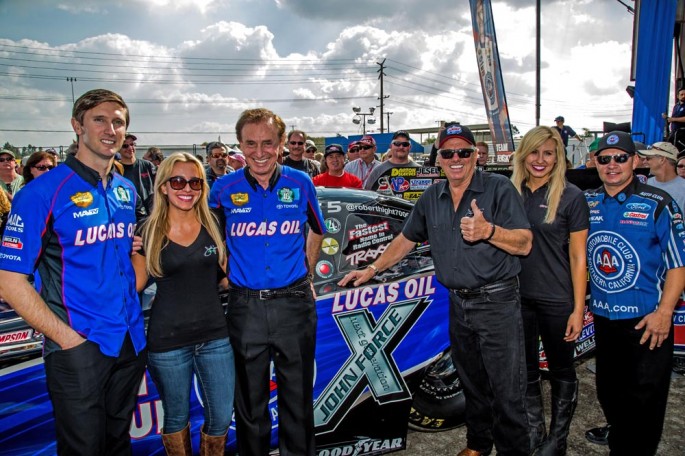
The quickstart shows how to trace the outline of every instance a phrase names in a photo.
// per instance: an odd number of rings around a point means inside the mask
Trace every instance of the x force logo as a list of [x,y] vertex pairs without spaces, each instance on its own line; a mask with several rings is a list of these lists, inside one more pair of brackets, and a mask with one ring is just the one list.
[[394,350],[420,316],[426,309],[430,301],[424,298],[400,302],[389,306],[377,322],[369,309],[362,309],[334,315],[336,322],[352,353],[319,396],[314,405],[314,416],[317,433],[326,433],[335,430],[353,404],[368,386],[372,396],[379,404],[390,403],[410,399],[411,395],[392,356]]

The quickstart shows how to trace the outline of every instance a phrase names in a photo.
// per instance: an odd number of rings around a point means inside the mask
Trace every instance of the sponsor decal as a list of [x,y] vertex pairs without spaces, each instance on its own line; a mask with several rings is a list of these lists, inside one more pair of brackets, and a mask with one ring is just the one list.
[[593,209],[588,212],[592,215],[600,214],[601,212],[601,211],[597,209]]
[[461,135],[462,133],[462,127],[459,125],[454,125],[447,128],[447,129],[445,133],[446,136],[455,135]]
[[12,226],[18,228],[23,228],[24,224],[22,219],[20,215],[16,214],[11,214],[8,219],[7,222],[7,226]]
[[242,206],[248,203],[249,201],[249,195],[246,193],[234,193],[230,195],[230,196],[232,203],[237,206]]
[[385,221],[380,223],[363,226],[357,226],[353,229],[348,231],[348,240],[352,241],[363,237],[373,235],[373,234],[385,232],[389,230],[389,225],[387,221]]
[[685,227],[682,223],[678,223],[674,225],[674,228],[677,230],[683,230]]
[[635,285],[640,269],[640,260],[634,247],[622,236],[616,233],[605,231],[598,231],[589,237],[587,243],[587,253],[589,261],[589,271],[591,282],[601,290],[607,293],[617,293],[631,288]]
[[406,282],[396,282],[374,286],[361,287],[338,292],[334,297],[331,312],[332,314],[379,305],[391,304],[397,302],[403,292],[403,298],[412,299],[427,296],[435,293],[436,289],[433,282],[435,276],[425,276],[407,280]]
[[603,222],[603,216],[599,215],[595,215],[597,216],[591,216],[590,218],[590,222],[593,223],[598,223]]
[[645,213],[629,211],[628,212],[624,212],[623,215],[626,218],[630,218],[635,219],[646,220],[649,216],[649,214]]
[[326,446],[317,449],[317,456],[360,456],[370,454],[380,454],[388,452],[392,450],[402,450],[405,446],[404,438],[378,439],[374,439],[363,437],[357,437],[356,441],[350,442],[342,445],[338,444],[334,446]]
[[335,218],[327,218],[329,219],[325,219],[325,225],[327,233],[334,234],[338,233],[339,232],[341,228],[341,224],[339,220]]
[[400,219],[406,218],[409,214],[409,212],[404,210],[392,207],[383,206],[379,205],[374,205],[360,204],[350,203],[345,206],[348,212],[356,212],[360,211],[371,212],[379,213],[386,216],[394,216]]
[[299,193],[300,189],[292,189],[285,187],[278,190],[277,194],[279,202],[289,204],[299,201],[300,197]]
[[78,192],[70,197],[71,201],[78,207],[85,208],[93,203],[93,195],[89,192]]
[[333,275],[334,269],[333,264],[326,260],[322,260],[317,263],[316,267],[316,271],[317,275],[325,279],[329,278]]
[[22,260],[21,256],[17,255],[12,255],[4,253],[0,253],[0,260],[18,261],[22,261]]
[[133,238],[135,230],[135,224],[130,222],[127,226],[125,223],[120,222],[118,223],[114,223],[104,224],[77,230],[75,238],[74,245],[78,246],[91,245],[100,242],[104,242],[111,239]]
[[339,250],[339,243],[333,238],[324,238],[323,242],[322,243],[322,251],[327,254],[330,255],[335,255]]
[[30,339],[33,333],[33,329],[27,329],[23,330],[17,331],[1,334],[0,335],[0,344],[8,344],[28,340]]
[[410,189],[410,182],[403,178],[404,177],[400,177],[398,178],[392,178],[391,181],[392,190],[395,192],[404,192]]
[[79,218],[86,217],[94,215],[97,215],[99,211],[99,207],[95,207],[95,208],[83,210],[78,212],[73,213],[73,218]]
[[12,249],[21,250],[23,249],[23,243],[20,238],[15,237],[11,236],[4,236],[2,242],[2,246],[8,248]]
[[612,134],[607,138],[606,143],[609,145],[614,145],[618,143],[619,142],[619,138],[618,135],[614,134]]
[[410,201],[414,201],[418,200],[423,193],[423,191],[415,191],[413,192],[409,191],[411,192],[406,192],[402,194],[402,198],[405,200]]
[[[417,172],[416,177],[434,178],[435,177],[445,177],[444,171],[440,168],[436,167],[420,167],[422,168],[417,168]],[[433,183],[437,182],[439,180],[433,180]]]
[[299,234],[301,231],[299,220],[285,220],[280,222],[276,221],[268,222],[232,222],[228,231],[229,235],[234,237],[253,236],[270,236],[279,232],[284,235],[293,234]]
[[351,353],[348,358],[322,392],[314,403],[314,418],[318,431],[324,433],[333,431],[349,411],[352,405],[367,387],[377,403],[384,404],[410,399],[411,394],[391,354],[426,308],[430,301],[425,298],[404,301],[390,305],[377,321],[372,313],[367,309],[362,309],[336,314],[335,320]]
[[588,203],[588,207],[591,208],[597,207],[596,206],[600,203],[597,201],[589,201]]
[[408,167],[406,168],[392,168],[391,171],[390,176],[392,177],[403,176],[408,177],[412,177],[416,176],[417,168],[412,167]]
[[410,182],[410,189],[413,190],[424,190],[428,188],[433,183],[432,179],[411,179]]
[[246,214],[251,212],[252,207],[249,207],[245,208],[232,208],[230,211],[231,214],[244,213]]
[[619,224],[624,224],[636,226],[648,226],[648,223],[643,221],[639,221],[630,219],[622,219],[624,220],[619,220]]
[[346,255],[345,259],[348,264],[352,266],[356,266],[362,263],[370,260],[374,260],[380,256],[387,248],[388,244],[383,244],[375,248],[370,248],[366,250],[361,250],[353,253],[349,255]]
[[378,179],[378,188],[375,190],[379,193],[384,194],[388,194],[393,195],[392,191],[388,176],[383,176]]
[[204,255],[206,257],[213,256],[218,254],[218,249],[216,245],[212,245],[210,246],[205,246],[205,250]]
[[647,211],[650,209],[650,205],[646,203],[628,203],[625,208],[631,211]]
[[117,186],[115,189],[115,197],[119,202],[124,203],[130,203],[132,200],[129,189],[122,186]]

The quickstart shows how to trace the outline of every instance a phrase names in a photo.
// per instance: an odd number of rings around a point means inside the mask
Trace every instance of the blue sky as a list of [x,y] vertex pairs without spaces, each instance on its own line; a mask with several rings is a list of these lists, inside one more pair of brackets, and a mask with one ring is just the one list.
[[[386,58],[385,94],[391,129],[429,127],[441,120],[457,120],[467,124],[486,122],[478,77],[467,0],[368,0],[364,1],[274,0],[0,0],[0,142],[48,146],[67,145],[73,136],[69,131],[71,87],[66,77],[75,77],[75,97],[90,89],[103,86],[121,93],[130,105],[132,121],[129,131],[140,132],[139,144],[192,144],[220,138],[230,143],[236,139],[232,128],[239,113],[247,107],[266,106],[282,116],[290,124],[318,136],[360,134],[350,108],[378,106],[377,63]],[[561,113],[574,128],[601,129],[602,121],[630,121],[631,102],[624,90],[629,81],[632,16],[615,0],[543,1],[543,29],[542,122],[550,124]],[[534,0],[492,2],[512,123],[524,132],[534,125]]]

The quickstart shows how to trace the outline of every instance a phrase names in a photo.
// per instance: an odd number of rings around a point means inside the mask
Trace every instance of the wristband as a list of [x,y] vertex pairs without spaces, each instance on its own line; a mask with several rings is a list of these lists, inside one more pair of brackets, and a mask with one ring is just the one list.
[[373,264],[371,264],[366,267],[371,269],[375,272],[374,273],[372,277],[379,273],[379,269]]
[[490,222],[490,224],[492,228],[492,230],[489,236],[485,239],[483,239],[487,242],[491,240],[492,239],[494,235],[496,230],[495,225],[494,223]]

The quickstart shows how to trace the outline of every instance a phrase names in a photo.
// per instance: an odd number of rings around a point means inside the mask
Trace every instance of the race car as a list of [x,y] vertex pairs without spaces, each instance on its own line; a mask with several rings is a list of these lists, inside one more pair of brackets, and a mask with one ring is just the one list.
[[[449,293],[435,278],[429,244],[420,244],[398,264],[376,276],[372,282],[360,287],[341,288],[336,284],[348,271],[364,267],[374,261],[400,232],[413,204],[399,198],[361,190],[316,188],[327,231],[314,273],[318,320],[314,390],[314,410],[318,456],[380,454],[405,449],[408,425],[426,431],[444,430],[463,424],[463,393],[450,358],[447,322]],[[0,446],[4,455],[55,454],[54,422],[40,358],[0,372],[1,420]],[[131,430],[134,453],[138,455],[163,454],[160,434],[163,421],[163,410],[155,385],[146,373],[140,389]],[[196,386],[192,395],[191,420],[192,435],[198,436],[203,414],[199,390]],[[276,405],[278,386],[272,375],[271,389],[272,447],[278,447],[278,411]],[[592,321],[588,319],[581,344],[585,353],[592,348]],[[236,452],[234,427],[229,430],[227,451]]]

